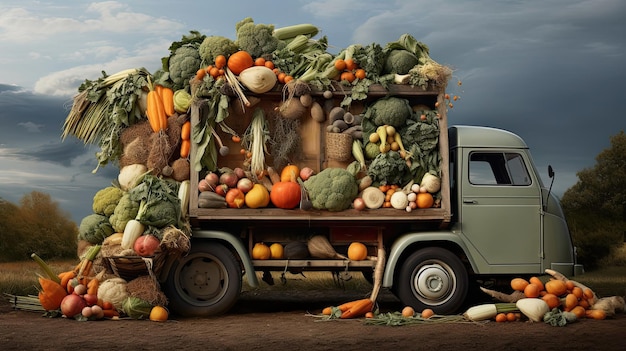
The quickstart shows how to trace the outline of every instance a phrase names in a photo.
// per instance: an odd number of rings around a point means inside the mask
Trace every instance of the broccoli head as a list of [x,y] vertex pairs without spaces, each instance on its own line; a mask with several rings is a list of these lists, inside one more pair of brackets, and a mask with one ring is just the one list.
[[106,238],[114,233],[113,227],[111,225],[107,216],[93,213],[83,218],[79,226],[78,240],[85,240],[94,245],[101,244]]
[[376,185],[398,185],[402,186],[409,182],[413,177],[410,169],[406,162],[406,160],[402,158],[399,152],[393,151],[388,151],[377,155],[368,167],[367,172],[368,174]]
[[397,97],[390,96],[376,100],[373,104],[369,106],[364,116],[373,122],[376,126],[389,125],[398,128],[404,126],[408,118],[410,118],[412,114],[412,109],[408,100]]
[[406,74],[414,67],[419,63],[419,59],[416,55],[412,53],[407,50],[398,49],[396,50],[390,50],[386,58],[383,69],[384,73]]
[[109,217],[109,221],[116,233],[117,232],[123,232],[127,222],[136,217],[139,209],[139,201],[133,201],[131,198],[129,193],[125,192],[119,201],[112,215]]
[[189,45],[179,47],[169,59],[169,78],[173,84],[172,89],[175,91],[181,89],[185,89],[189,87],[191,78],[194,77],[197,71],[201,66],[201,59],[197,47]]
[[120,188],[115,186],[110,186],[100,190],[94,195],[92,207],[94,213],[103,215],[107,217],[111,216],[114,212],[116,206],[123,195],[124,191]]
[[262,24],[255,24],[252,18],[248,17],[236,24],[236,40],[235,42],[240,49],[248,52],[253,57],[260,57],[267,54],[270,54],[276,50],[284,47],[286,43],[273,36],[274,29],[274,25]]
[[222,55],[227,57],[233,53],[237,52],[239,49],[237,45],[234,41],[229,38],[221,36],[213,35],[215,36],[209,36],[205,38],[198,48],[199,55],[202,60],[204,64],[212,64],[217,56]]
[[312,206],[316,209],[325,209],[331,211],[341,211],[349,208],[352,202],[357,195],[358,191],[358,185],[355,176],[348,170],[341,168],[326,168],[317,174],[311,177],[304,182],[304,186],[312,203]]

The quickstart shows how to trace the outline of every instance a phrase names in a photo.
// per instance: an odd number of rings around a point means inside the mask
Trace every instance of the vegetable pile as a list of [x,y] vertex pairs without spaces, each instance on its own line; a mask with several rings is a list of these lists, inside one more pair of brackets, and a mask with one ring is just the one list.
[[[236,37],[208,36],[194,30],[170,45],[159,69],[152,73],[143,68],[132,68],[110,75],[103,71],[100,78],[81,83],[62,128],[62,139],[72,136],[88,144],[98,144],[96,173],[100,167],[112,164],[120,169],[117,178],[93,196],[93,212],[81,220],[78,237],[80,262],[73,271],[56,274],[49,272],[41,281],[40,303],[49,311],[58,311],[70,318],[88,320],[121,315],[136,318],[151,318],[153,308],[155,319],[162,320],[167,301],[155,280],[164,258],[187,253],[190,243],[189,205],[191,172],[200,174],[198,202],[199,208],[258,208],[270,206],[282,209],[311,209],[334,211],[388,208],[407,210],[438,206],[440,156],[438,146],[440,102],[415,104],[398,96],[368,100],[369,89],[375,84],[385,88],[393,84],[443,91],[452,75],[451,69],[432,60],[428,47],[407,33],[391,44],[353,44],[332,55],[326,36],[316,38],[320,29],[308,23],[279,28],[255,22],[249,17],[235,24]],[[345,136],[348,161],[319,170],[299,162],[302,149],[299,132],[304,116],[308,116],[331,132]],[[272,109],[261,108],[259,102],[271,91],[275,104]],[[244,129],[233,130],[234,118],[251,117]],[[242,156],[238,167],[226,167],[218,162]]]

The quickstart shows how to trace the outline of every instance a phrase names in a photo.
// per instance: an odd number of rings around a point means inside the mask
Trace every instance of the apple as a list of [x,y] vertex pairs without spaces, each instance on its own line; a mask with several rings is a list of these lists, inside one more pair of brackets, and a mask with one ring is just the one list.
[[135,242],[133,248],[136,253],[141,256],[145,257],[154,255],[155,251],[156,251],[160,244],[160,240],[154,236],[149,234],[147,235],[143,235],[138,238]]

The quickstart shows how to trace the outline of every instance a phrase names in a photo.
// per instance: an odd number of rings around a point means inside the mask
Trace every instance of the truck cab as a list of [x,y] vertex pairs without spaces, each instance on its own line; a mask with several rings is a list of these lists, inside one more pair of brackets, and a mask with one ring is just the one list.
[[562,209],[554,195],[545,187],[533,162],[528,146],[519,136],[507,131],[493,128],[469,126],[454,126],[449,129],[450,154],[451,193],[452,203],[456,206],[452,230],[463,238],[470,253],[472,269],[479,274],[540,274],[547,268],[557,270],[569,276],[580,273],[581,266],[575,264],[575,255],[572,249],[571,239]]

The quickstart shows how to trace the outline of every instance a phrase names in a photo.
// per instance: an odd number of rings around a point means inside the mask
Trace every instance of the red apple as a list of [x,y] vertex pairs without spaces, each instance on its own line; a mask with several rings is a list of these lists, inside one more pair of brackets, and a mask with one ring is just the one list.
[[154,255],[155,251],[156,251],[160,244],[160,240],[152,235],[142,235],[135,241],[133,249],[139,255],[145,257]]

